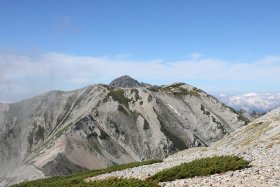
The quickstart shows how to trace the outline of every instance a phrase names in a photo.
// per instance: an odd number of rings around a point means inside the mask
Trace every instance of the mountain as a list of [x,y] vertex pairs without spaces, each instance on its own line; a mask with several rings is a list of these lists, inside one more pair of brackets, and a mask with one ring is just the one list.
[[276,187],[280,186],[280,108],[278,108],[231,133],[225,136],[220,140],[207,147],[202,147],[192,148],[178,152],[168,157],[161,163],[137,167],[116,172],[108,173],[91,178],[88,178],[87,181],[106,178],[119,177],[129,178],[132,177],[142,179],[147,178],[162,170],[201,158],[225,155],[236,155],[250,161],[250,167],[240,170],[226,172],[209,176],[182,179],[161,183],[162,186],[171,187],[200,186],[211,187],[238,186],[242,187],[253,186],[259,186]]
[[58,91],[52,91],[17,103],[0,105],[0,186],[22,181],[49,176],[64,175],[87,169],[96,169],[118,164],[157,158],[164,158],[178,151],[192,147],[207,146],[220,139],[225,135],[244,125],[245,121],[243,117],[230,108],[221,103],[215,98],[199,89],[183,83],[176,83],[164,86],[154,86],[145,87],[130,77],[124,76],[113,81],[108,85],[99,84],[68,92]]

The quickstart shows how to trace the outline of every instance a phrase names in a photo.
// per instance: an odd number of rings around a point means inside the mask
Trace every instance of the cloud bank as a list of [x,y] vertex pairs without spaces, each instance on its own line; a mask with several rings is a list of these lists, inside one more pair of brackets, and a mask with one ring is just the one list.
[[[96,83],[109,83],[112,79],[125,74],[131,75],[140,81],[145,81],[154,84],[164,84],[177,81],[192,83],[198,81],[203,82],[210,88],[216,86],[215,82],[222,82],[224,86],[229,82],[247,82],[257,84],[264,92],[267,85],[279,85],[280,81],[280,56],[268,56],[252,62],[236,62],[213,58],[206,58],[201,55],[197,54],[192,55],[185,59],[176,61],[154,60],[139,61],[120,58],[99,57],[89,56],[77,56],[58,53],[49,53],[34,55],[24,55],[0,53],[0,102],[12,102],[50,90],[55,89],[69,90]],[[214,84],[206,84],[209,81]],[[219,87],[225,90],[229,88],[223,88]],[[202,86],[201,89],[206,89]]]
[[221,95],[221,100],[225,102],[228,105],[234,108],[239,109],[243,109],[252,112],[252,111],[265,112],[269,111],[275,108],[280,107],[280,93],[274,94],[267,93],[265,94],[251,93],[247,93],[245,94],[232,96],[228,97],[224,95],[222,97]]

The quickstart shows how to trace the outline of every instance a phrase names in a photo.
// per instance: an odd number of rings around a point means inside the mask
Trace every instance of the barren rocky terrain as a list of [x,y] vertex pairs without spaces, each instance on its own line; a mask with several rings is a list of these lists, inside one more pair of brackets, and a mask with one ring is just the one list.
[[177,180],[168,182],[160,183],[161,186],[183,186],[240,186],[255,187],[264,186],[270,187],[273,186],[280,186],[280,107],[252,122],[248,125],[241,128],[227,135],[222,139],[214,143],[209,147],[205,147],[191,148],[174,154],[164,159],[164,162],[124,170],[106,174],[87,179],[87,181],[104,179],[106,178],[115,177],[134,178],[145,179],[154,174],[165,169],[178,165],[182,163],[189,162],[195,159],[220,155],[235,155],[240,156],[251,162],[251,167],[238,171],[230,171],[225,173],[204,177],[199,177]]

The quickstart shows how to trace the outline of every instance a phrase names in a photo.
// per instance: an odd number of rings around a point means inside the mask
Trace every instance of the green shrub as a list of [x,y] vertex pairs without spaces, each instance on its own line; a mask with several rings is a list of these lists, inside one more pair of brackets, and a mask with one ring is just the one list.
[[174,88],[179,88],[183,85],[185,85],[185,83],[179,82],[180,83],[176,83],[169,86],[167,87]]
[[[137,166],[147,165],[155,163],[162,162],[161,160],[150,160],[146,161],[140,162],[135,162],[126,164],[113,166],[108,168],[90,171],[86,171],[66,176],[63,176],[48,178],[25,182],[11,186],[14,187],[70,187],[68,186],[75,187],[81,187],[94,186],[94,183],[88,183],[83,180],[87,178],[115,171],[123,170],[128,168],[139,167]],[[131,181],[131,184],[135,184],[135,186],[137,186],[135,181],[136,180],[130,179],[126,181]],[[116,182],[116,184],[121,184],[121,182],[125,183],[124,179],[120,179],[122,180]],[[145,184],[140,182],[138,186]],[[146,184],[154,184],[153,181],[152,183],[144,183]],[[108,182],[107,185],[111,181],[106,181]],[[104,184],[106,184],[105,180]]]
[[151,88],[146,88],[151,91],[156,92],[160,91],[160,87],[149,87]]
[[144,181],[137,179],[131,179],[115,178],[111,178],[113,179],[101,180],[95,181],[88,184],[87,184],[88,186],[105,187],[155,187],[160,186],[156,184],[158,183],[154,181]]
[[249,162],[245,160],[242,158],[235,156],[217,156],[213,157],[205,158],[195,160],[188,163],[184,163],[178,166],[176,166],[172,168],[166,169],[160,172],[149,178],[149,180],[156,181],[164,182],[165,181],[172,181],[178,179],[189,178],[197,176],[204,176],[211,175],[213,174],[227,172],[225,171],[237,170],[249,167]]
[[179,96],[177,97],[188,95],[198,97],[200,97],[200,94],[198,92],[190,90],[190,91],[186,89],[179,87],[177,91],[174,91],[172,92],[174,96]]
[[184,163],[178,166],[164,170],[158,173],[151,177],[147,180],[143,181],[136,179],[112,178],[90,182],[83,181],[87,178],[99,175],[129,168],[161,162],[160,160],[153,160],[141,162],[136,162],[122,165],[118,165],[103,169],[92,171],[87,171],[74,174],[66,176],[49,178],[26,182],[21,183],[13,186],[14,187],[68,187],[68,186],[75,187],[105,187],[109,186],[116,187],[156,187],[158,182],[170,181],[178,179],[199,176],[204,176],[218,173],[222,173],[228,171],[241,169],[249,167],[249,162],[240,157],[234,156],[217,156],[213,157],[198,159],[188,163]]
[[128,104],[131,100],[127,98],[124,94],[124,91],[120,89],[116,89],[118,90],[110,90],[110,91],[107,96],[107,97],[111,96],[114,101],[118,101],[121,105],[122,104],[128,108],[129,107]]

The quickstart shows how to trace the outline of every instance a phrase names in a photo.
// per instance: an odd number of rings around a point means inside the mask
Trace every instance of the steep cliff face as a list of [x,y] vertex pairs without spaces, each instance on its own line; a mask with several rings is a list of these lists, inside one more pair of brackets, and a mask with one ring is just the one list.
[[[222,104],[218,100],[199,89],[183,83],[176,83],[171,85],[159,87],[146,87],[124,88],[99,84],[70,92],[54,91],[17,103],[0,105],[0,173],[2,185],[28,179],[32,177],[36,178],[46,176],[67,174],[85,169],[95,169],[102,168],[112,165],[154,158],[163,158],[180,150],[196,146],[206,146],[222,137],[227,133],[232,131],[245,124],[241,117],[231,109]],[[30,175],[23,177],[19,177],[19,168],[29,168]]]

